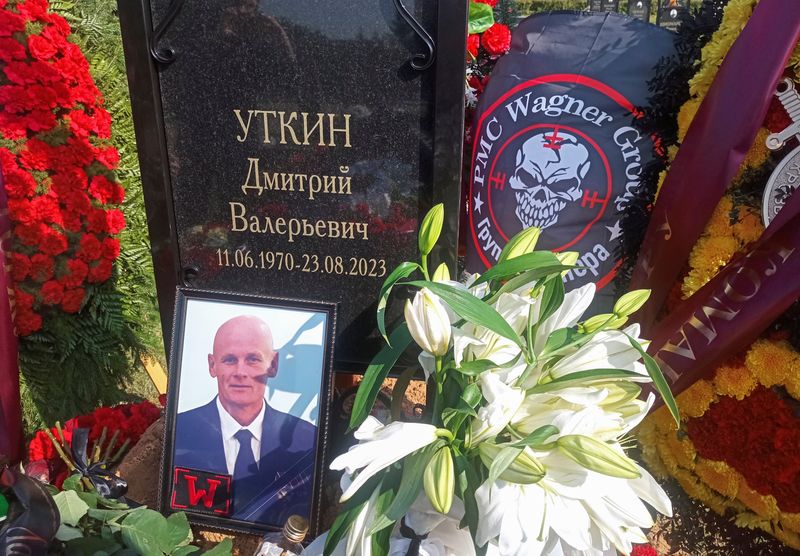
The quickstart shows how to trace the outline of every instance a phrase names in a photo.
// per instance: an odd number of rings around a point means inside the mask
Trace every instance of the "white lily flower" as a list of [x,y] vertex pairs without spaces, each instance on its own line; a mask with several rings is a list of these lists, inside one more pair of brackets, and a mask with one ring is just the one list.
[[473,446],[484,440],[492,438],[501,432],[509,423],[519,408],[524,398],[524,392],[520,389],[511,387],[506,384],[495,373],[485,372],[480,377],[480,386],[483,396],[489,403],[485,406],[480,408],[477,413],[477,418],[473,419],[471,431],[471,442]]
[[595,292],[595,284],[591,283],[566,293],[562,305],[550,316],[545,321],[539,325],[534,342],[534,353],[540,353],[551,333],[558,329],[571,327],[576,325],[593,300]]
[[634,364],[642,357],[639,353],[631,344],[627,335],[637,339],[640,331],[638,323],[625,328],[624,332],[613,330],[598,332],[587,343],[574,353],[565,357],[556,363],[550,370],[550,377],[555,378],[560,378],[576,372],[599,369],[612,369],[634,370]]
[[415,294],[413,302],[407,301],[404,310],[405,317],[410,334],[417,344],[425,351],[440,357],[448,352],[451,336],[451,325],[447,312],[441,300],[427,288],[423,288]]
[[337,457],[330,465],[331,470],[345,470],[352,475],[357,470],[361,470],[352,483],[344,492],[340,500],[342,502],[347,500],[371,477],[381,470],[433,442],[437,439],[437,428],[429,424],[396,422],[382,427],[378,420],[370,416],[354,434],[360,443],[350,448],[348,452]]

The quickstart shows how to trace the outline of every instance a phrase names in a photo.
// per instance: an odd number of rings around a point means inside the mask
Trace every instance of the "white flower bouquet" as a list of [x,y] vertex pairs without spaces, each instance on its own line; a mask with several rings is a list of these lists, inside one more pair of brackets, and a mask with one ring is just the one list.
[[[578,254],[533,251],[540,231],[531,227],[510,240],[495,266],[465,285],[451,281],[444,264],[429,276],[428,259],[441,231],[443,208],[440,204],[425,217],[419,235],[420,263],[401,263],[384,282],[377,311],[378,325],[387,342],[367,370],[356,397],[350,422],[359,443],[333,461],[331,469],[345,471],[341,512],[327,536],[314,544],[328,555],[414,554],[463,556],[471,554],[525,555],[599,555],[612,548],[629,555],[633,543],[647,542],[642,529],[654,523],[644,501],[661,513],[672,514],[670,501],[651,475],[626,455],[623,446],[626,436],[644,417],[656,399],[653,393],[640,400],[641,384],[651,382],[677,420],[677,407],[656,362],[645,352],[638,325],[625,322],[647,299],[648,291],[634,291],[617,300],[612,313],[580,320],[595,294],[591,284],[565,294],[562,274],[574,267]],[[392,422],[384,425],[368,415],[384,379],[413,340],[422,350],[418,359],[427,379],[433,381],[427,423]],[[419,289],[405,305],[405,321],[386,337],[384,313],[392,288],[400,283]],[[406,370],[397,383],[407,383],[411,375]],[[418,272],[424,279],[411,279]]]

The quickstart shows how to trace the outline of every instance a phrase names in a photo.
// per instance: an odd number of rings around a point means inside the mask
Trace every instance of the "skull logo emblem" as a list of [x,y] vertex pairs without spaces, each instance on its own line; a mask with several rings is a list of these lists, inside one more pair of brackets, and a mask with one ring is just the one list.
[[515,213],[525,229],[534,226],[544,229],[556,223],[560,212],[570,203],[579,199],[582,193],[581,185],[590,168],[589,151],[574,135],[556,131],[536,134],[525,141],[516,154],[516,168],[514,174],[509,180],[509,184],[515,191],[517,206]]

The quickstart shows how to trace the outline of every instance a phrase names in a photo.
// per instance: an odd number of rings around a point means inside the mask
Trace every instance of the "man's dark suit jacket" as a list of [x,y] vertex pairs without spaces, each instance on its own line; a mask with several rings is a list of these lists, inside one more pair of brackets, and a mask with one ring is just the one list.
[[[239,500],[243,495],[251,500],[243,507],[236,506],[238,480],[233,482],[234,512],[232,518],[281,526],[291,514],[297,514],[310,519],[310,510],[314,471],[317,428],[306,421],[271,408],[265,401],[266,408],[263,423],[257,477],[248,481],[247,485],[240,484]],[[178,414],[177,422],[173,465],[228,475],[222,437],[220,419],[215,397],[211,402],[203,406]]]

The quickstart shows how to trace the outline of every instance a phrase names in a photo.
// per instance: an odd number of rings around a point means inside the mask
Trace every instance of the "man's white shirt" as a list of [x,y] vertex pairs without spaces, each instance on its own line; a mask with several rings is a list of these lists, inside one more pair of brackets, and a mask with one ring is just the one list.
[[227,469],[229,475],[233,475],[237,456],[240,448],[239,442],[234,436],[240,429],[247,429],[252,433],[251,446],[255,461],[258,466],[260,456],[260,448],[262,432],[262,426],[265,414],[266,403],[263,403],[261,410],[257,416],[248,426],[244,427],[233,418],[222,405],[217,396],[216,403],[219,414]]

